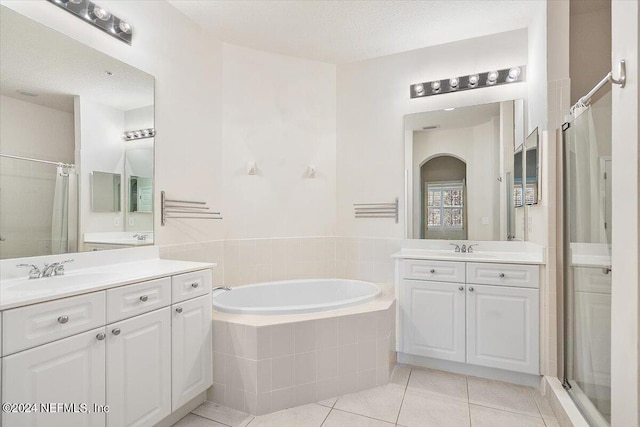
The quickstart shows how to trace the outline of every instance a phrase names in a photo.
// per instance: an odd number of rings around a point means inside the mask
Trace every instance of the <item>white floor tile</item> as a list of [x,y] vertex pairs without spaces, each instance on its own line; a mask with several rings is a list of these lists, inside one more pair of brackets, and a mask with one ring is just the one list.
[[543,418],[529,416],[485,407],[470,404],[471,424],[474,427],[546,427],[542,419]]
[[470,421],[468,402],[448,397],[444,397],[428,392],[418,391],[414,391],[407,389],[398,420],[398,424],[407,427],[469,427]]
[[320,405],[332,408],[335,404],[338,398],[337,397],[333,397],[335,398],[332,398],[324,400],[317,402]]
[[334,409],[330,413],[322,427],[392,427],[394,424],[375,419],[362,416]]
[[193,414],[189,414],[172,426],[175,427],[226,427],[225,425],[197,415]]
[[310,404],[284,410],[270,414],[256,417],[249,423],[249,427],[320,427],[327,416],[331,409],[327,407],[315,404]]
[[541,417],[540,413],[531,392],[531,388],[523,386],[497,381],[473,377],[467,377],[469,393],[469,403],[519,413],[536,417]]
[[398,364],[393,367],[390,377],[390,383],[393,383],[405,386],[407,385],[411,371],[411,367],[406,365],[402,365]]
[[209,401],[205,401],[202,405],[192,411],[195,414],[232,427],[244,427],[250,422],[253,417],[246,413]]
[[440,396],[464,401],[468,402],[467,385],[467,381],[466,376],[437,370],[427,369],[413,369],[408,384],[408,390],[424,391],[436,394]]
[[389,422],[395,423],[400,409],[405,388],[396,384],[389,384],[368,390],[339,397],[333,408]]

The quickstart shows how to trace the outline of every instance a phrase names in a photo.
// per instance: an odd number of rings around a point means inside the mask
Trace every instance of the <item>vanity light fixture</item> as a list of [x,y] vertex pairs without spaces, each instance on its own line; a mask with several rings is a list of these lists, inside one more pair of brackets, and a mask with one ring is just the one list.
[[151,138],[155,136],[155,128],[148,128],[144,129],[129,131],[127,131],[122,134],[122,138],[126,141],[131,141],[141,139]]
[[110,35],[128,44],[131,44],[132,38],[132,30],[131,25],[120,18],[114,15],[106,9],[96,4],[89,0],[47,0],[51,3],[67,11],[98,28]]
[[451,77],[452,78],[417,83],[410,85],[410,98],[417,98],[434,95],[498,85],[520,82],[525,81],[525,66],[516,66],[508,68],[488,71],[481,73],[476,73],[465,76]]

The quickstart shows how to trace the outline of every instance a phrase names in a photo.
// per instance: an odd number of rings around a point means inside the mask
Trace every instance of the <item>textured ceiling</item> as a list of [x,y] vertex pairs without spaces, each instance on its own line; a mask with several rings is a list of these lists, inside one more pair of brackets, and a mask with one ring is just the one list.
[[[154,80],[152,76],[117,60],[23,16],[1,5],[0,7],[0,92],[4,95],[63,111],[73,112],[73,97],[77,95],[125,111],[154,103]],[[24,90],[37,93],[38,97],[30,97],[18,94],[16,90]],[[107,75],[106,71],[112,72],[111,76]]]
[[177,8],[194,21],[223,41],[257,49],[332,63],[346,63],[471,38],[527,27],[535,10],[545,3],[538,0],[468,0],[444,1],[440,0],[406,1],[313,1],[249,0],[245,1],[209,0],[168,0]]

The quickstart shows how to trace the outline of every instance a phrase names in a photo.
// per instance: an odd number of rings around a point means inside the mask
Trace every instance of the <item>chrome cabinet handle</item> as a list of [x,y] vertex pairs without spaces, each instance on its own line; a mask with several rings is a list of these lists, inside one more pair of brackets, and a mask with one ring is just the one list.
[[66,324],[69,320],[69,317],[67,315],[63,315],[59,317],[58,317],[57,321],[62,324]]
[[464,289],[464,287],[463,286],[459,286],[458,289],[459,291],[463,291]]
[[472,287],[470,287],[468,288],[470,292],[473,292],[474,290],[474,288]]
[[502,278],[506,277],[505,276],[505,274],[503,273],[499,273],[499,277]]
[[98,333],[96,336],[97,340],[101,341],[105,339],[106,338],[106,334],[104,333]]
[[148,301],[148,297],[147,295],[143,295],[139,297],[140,301],[144,302]]
[[432,274],[436,273],[435,272],[435,269],[431,269],[430,272]]
[[199,286],[199,283],[195,282],[191,284],[191,287],[196,288],[200,287]]
[[611,266],[606,266],[608,267],[603,267],[602,270],[603,274],[609,274],[612,270]]
[[175,311],[179,314],[183,312],[183,309],[180,307],[176,308]]
[[120,328],[116,328],[112,330],[112,333],[115,335],[119,335],[121,333],[121,329]]

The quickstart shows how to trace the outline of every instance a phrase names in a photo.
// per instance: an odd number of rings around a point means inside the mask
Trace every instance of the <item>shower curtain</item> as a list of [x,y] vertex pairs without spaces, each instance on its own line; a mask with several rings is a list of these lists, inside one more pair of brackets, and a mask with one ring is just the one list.
[[69,212],[69,184],[70,170],[58,165],[54,192],[51,234],[51,248],[52,254],[60,254],[68,252],[68,234]]

